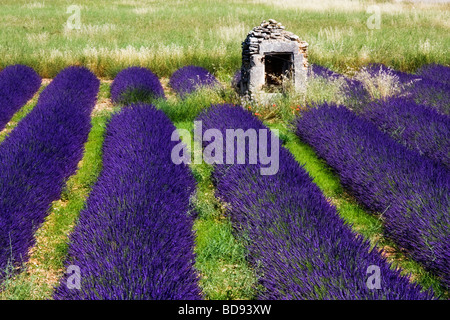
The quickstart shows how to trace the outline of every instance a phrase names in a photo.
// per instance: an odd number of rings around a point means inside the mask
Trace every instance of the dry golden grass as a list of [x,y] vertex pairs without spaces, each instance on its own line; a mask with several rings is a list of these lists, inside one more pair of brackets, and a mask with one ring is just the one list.
[[353,77],[357,80],[361,81],[373,99],[377,99],[390,97],[399,94],[402,90],[402,86],[397,75],[394,74],[390,69],[386,68],[380,68],[380,71],[374,75],[369,72],[366,68],[363,68]]

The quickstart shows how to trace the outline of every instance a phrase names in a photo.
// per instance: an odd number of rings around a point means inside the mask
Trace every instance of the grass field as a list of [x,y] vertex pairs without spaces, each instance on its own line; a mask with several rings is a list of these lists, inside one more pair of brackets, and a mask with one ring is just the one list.
[[[64,67],[73,64],[80,64],[90,67],[99,77],[111,79],[126,66],[137,65],[148,67],[159,76],[168,76],[179,67],[190,64],[202,65],[223,79],[240,67],[241,43],[249,31],[264,19],[273,18],[283,23],[289,31],[294,32],[309,43],[309,62],[326,66],[336,71],[344,72],[371,62],[380,62],[400,70],[412,72],[425,63],[435,62],[448,65],[450,61],[448,50],[450,46],[449,4],[359,0],[319,1],[293,0],[284,1],[264,0],[231,0],[217,1],[199,0],[181,1],[177,0],[157,1],[135,0],[131,1],[87,0],[70,1],[62,0],[43,1],[3,0],[0,5],[0,69],[10,64],[23,63],[32,67],[44,77],[53,77]],[[371,5],[376,5],[380,14],[379,29],[369,29],[367,23],[374,11],[367,11]],[[79,29],[69,29],[78,21],[74,17],[75,11],[66,12],[71,5],[79,6]]]
[[[121,108],[110,102],[110,82],[120,70],[133,65],[148,67],[160,77],[168,99],[154,102],[156,106],[167,114],[177,128],[192,130],[195,117],[203,109],[214,103],[240,103],[238,97],[230,86],[230,79],[241,63],[241,42],[252,28],[265,19],[274,18],[309,43],[309,62],[322,65],[342,73],[348,73],[370,62],[378,62],[403,71],[413,72],[425,63],[450,64],[448,52],[450,45],[450,4],[416,3],[385,1],[302,1],[253,0],[195,1],[158,0],[112,1],[102,0],[69,2],[64,0],[44,1],[21,1],[3,0],[0,5],[0,69],[8,65],[20,63],[32,66],[43,78],[52,78],[65,67],[74,64],[88,66],[102,81],[97,104],[92,114],[92,129],[76,174],[68,180],[60,200],[54,202],[46,220],[36,234],[36,244],[30,251],[30,259],[21,273],[5,281],[0,288],[0,299],[48,299],[52,297],[52,288],[64,272],[63,264],[67,251],[67,237],[72,230],[102,167],[102,143],[109,116]],[[202,276],[200,284],[207,299],[253,299],[256,278],[246,261],[245,247],[234,238],[231,224],[224,214],[223,203],[215,197],[211,177],[211,166],[204,163],[190,165],[198,186],[193,202],[199,214],[194,226],[196,234],[196,267]],[[413,280],[447,298],[448,294],[436,278],[408,258],[387,239],[383,238],[383,227],[379,219],[355,201],[342,187],[338,178],[323,160],[319,159],[311,147],[301,142],[290,130],[286,123],[293,118],[298,101],[293,98],[280,101],[275,118],[265,119],[268,126],[278,130],[285,146],[305,168],[330,202],[334,204],[343,218],[353,225],[353,229],[371,241],[372,245],[384,250],[390,261],[412,275]],[[203,90],[181,101],[167,86],[168,78],[176,69],[189,64],[203,66],[213,72],[226,87],[222,91]],[[338,84],[324,83],[319,79],[310,83],[306,102],[339,101]],[[17,113],[0,135],[0,144],[36,104],[37,95]],[[380,29],[368,29],[367,21],[371,14],[366,11],[370,5],[377,5],[381,14]],[[71,4],[80,8],[80,29],[69,30],[66,23],[72,14],[66,11]],[[41,90],[49,83],[43,82]]]

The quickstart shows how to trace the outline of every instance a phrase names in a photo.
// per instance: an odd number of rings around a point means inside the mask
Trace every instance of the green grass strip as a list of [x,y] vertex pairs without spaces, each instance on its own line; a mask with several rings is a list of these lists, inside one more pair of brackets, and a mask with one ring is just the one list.
[[13,115],[13,116],[2,131],[0,131],[0,143],[4,141],[9,134],[28,113],[36,106],[40,93],[44,90],[47,85],[46,83],[45,85],[41,85],[40,89],[38,91],[33,97],[30,101],[29,101]]
[[[200,285],[207,300],[244,300],[253,299],[255,295],[254,286],[257,280],[249,266],[246,257],[247,252],[244,246],[233,237],[231,221],[225,215],[224,204],[215,198],[215,189],[211,180],[212,166],[203,162],[202,164],[191,163],[190,167],[197,182],[197,191],[192,200],[199,215],[194,224],[194,229],[196,233],[196,244],[195,249],[196,259],[195,266],[201,276]],[[178,129],[186,129],[193,133],[193,121],[174,123]]]

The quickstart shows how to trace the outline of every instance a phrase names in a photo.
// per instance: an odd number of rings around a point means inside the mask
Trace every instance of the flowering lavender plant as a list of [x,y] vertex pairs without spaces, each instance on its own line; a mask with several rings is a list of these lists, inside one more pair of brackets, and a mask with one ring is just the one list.
[[310,69],[309,67],[308,72],[308,76],[319,76],[330,80],[336,79],[342,77],[344,76],[340,74],[335,72],[328,68],[320,65],[314,64],[312,64]]
[[450,86],[441,82],[438,82],[428,78],[422,78],[422,79],[414,83],[413,87],[406,93],[406,97],[409,98],[419,104],[426,105],[434,109],[441,114],[450,115]]
[[417,72],[417,75],[423,78],[427,78],[433,81],[438,82],[439,82],[445,85],[450,86],[450,67],[437,64],[430,64],[422,66]]
[[416,75],[400,71],[384,65],[379,63],[371,63],[367,65],[364,68],[368,73],[374,77],[381,73],[386,72],[393,75],[398,78],[399,81],[404,84],[420,79],[420,77]]
[[[386,70],[398,80],[400,87],[397,95],[400,95],[410,99],[416,103],[434,108],[437,112],[449,115],[450,113],[450,88],[447,80],[445,80],[448,75],[450,68],[438,65],[424,66],[423,69],[420,69],[418,74],[411,74],[392,69],[380,64],[370,64],[365,67],[371,77],[375,77],[384,70]],[[440,77],[441,81],[437,81]]]
[[28,249],[34,244],[34,233],[44,220],[53,201],[58,199],[67,178],[75,172],[83,152],[83,145],[87,139],[90,128],[90,115],[95,103],[99,87],[99,80],[88,69],[80,67],[68,67],[59,73],[42,93],[35,108],[27,115],[0,145],[0,280],[5,277],[5,269],[9,267],[13,268],[21,265],[27,259]]
[[193,267],[194,261],[194,235],[192,230],[195,213],[190,206],[189,199],[195,188],[195,181],[187,165],[175,165],[171,160],[171,149],[180,141],[170,141],[175,128],[165,114],[151,105],[139,104],[124,107],[120,113],[115,114],[108,125],[103,150],[103,169],[87,201],[86,207],[80,214],[79,221],[70,238],[70,246],[66,266],[77,266],[81,272],[80,285],[79,290],[70,288],[71,274],[61,279],[60,284],[54,294],[54,299],[145,299],[160,300],[201,299],[201,292],[198,286],[198,277]]
[[420,263],[429,271],[437,275],[447,287],[450,287],[450,218],[449,209],[450,179],[449,170],[397,142],[368,121],[356,115],[346,108],[325,103],[305,113],[297,121],[297,135],[314,148],[320,157],[324,158],[340,177],[342,184],[362,203],[372,210],[380,213],[384,223],[386,236],[392,239],[408,253],[410,257]]
[[[260,164],[216,164],[212,175],[213,181],[217,189],[217,196],[226,203],[227,214],[233,224],[236,237],[245,244],[248,251],[248,259],[259,280],[258,299],[431,299],[433,294],[429,291],[422,293],[419,285],[409,282],[407,276],[401,276],[398,270],[392,270],[386,261],[376,249],[371,249],[369,242],[356,234],[350,228],[339,216],[335,208],[331,206],[305,170],[297,163],[292,155],[283,146],[279,157],[280,167],[278,173],[271,175],[260,175]],[[210,108],[199,116],[204,131],[210,128],[219,129],[225,133],[227,129],[258,130],[267,128],[249,112],[238,106],[218,105]],[[378,290],[370,285],[367,272],[373,266],[379,268],[381,276]],[[259,135],[259,139],[272,139],[273,132],[265,137]],[[250,156],[247,149],[246,157]]]
[[0,73],[0,132],[10,120],[16,111],[25,104],[28,100],[32,98],[39,88],[41,84],[41,77],[31,68],[24,65],[14,65],[4,68]]
[[419,105],[409,99],[401,98],[391,98],[391,99],[375,101],[366,106],[362,116],[377,125],[379,129],[387,133],[397,141],[410,149],[415,150],[420,154],[425,156],[449,168],[450,168],[450,141],[449,137],[450,117],[445,115],[440,114],[433,109],[424,105]]
[[200,87],[212,87],[218,85],[217,79],[207,70],[201,67],[197,66],[190,65],[181,68],[175,71],[170,78],[169,85],[182,97],[195,91]]
[[337,81],[341,79],[343,80],[342,92],[343,94],[343,99],[348,106],[353,109],[358,110],[362,109],[371,99],[370,95],[362,82],[356,79],[350,78],[343,75],[335,72],[321,65],[313,64],[308,70],[308,75],[312,77],[320,77],[325,79],[328,81]]
[[141,67],[134,66],[125,69],[119,72],[115,78],[111,86],[111,98],[114,103],[119,103],[126,104],[131,102],[146,101],[151,101],[154,99],[165,98],[164,90],[157,76],[148,69]]

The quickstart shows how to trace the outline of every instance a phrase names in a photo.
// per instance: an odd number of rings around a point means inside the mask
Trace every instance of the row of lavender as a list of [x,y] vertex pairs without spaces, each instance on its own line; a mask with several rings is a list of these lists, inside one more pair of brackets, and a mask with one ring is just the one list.
[[14,65],[4,68],[0,73],[0,132],[10,120],[16,111],[25,104],[28,100],[32,98],[39,88],[41,84],[41,79],[37,73],[30,67],[22,65]]
[[[171,160],[171,149],[180,142],[171,140],[172,134],[176,129],[164,113],[152,105],[132,104],[123,107],[120,113],[115,114],[109,122],[103,149],[103,170],[88,199],[86,205],[70,238],[70,245],[66,267],[76,266],[81,272],[79,287],[74,289],[71,285],[72,274],[68,274],[60,280],[60,286],[55,289],[54,299],[201,299],[201,291],[198,285],[198,277],[194,267],[194,235],[192,230],[195,213],[188,203],[196,185],[194,179],[187,165],[175,165]],[[114,101],[123,103],[123,98],[137,90],[144,96],[163,96],[159,80],[147,69],[134,67],[124,70],[118,74],[111,88]]]
[[398,143],[371,123],[346,108],[326,103],[303,114],[297,121],[297,135],[313,147],[319,156],[325,159],[330,166],[335,169],[343,185],[362,203],[372,210],[381,214],[384,224],[386,236],[392,239],[414,259],[423,265],[426,269],[440,277],[444,284],[450,288],[450,208],[449,204],[450,186],[450,175],[448,170],[439,164]]
[[[367,70],[371,77],[376,77],[383,73],[388,73],[396,77],[404,85],[414,86],[392,97],[375,100],[370,99],[367,91],[360,81],[344,78],[348,84],[346,94],[350,98],[346,105],[359,115],[372,122],[382,131],[387,133],[398,142],[426,157],[450,169],[450,141],[449,136],[450,118],[448,110],[450,106],[450,67],[435,65],[424,66],[416,75],[404,73],[387,68],[381,65],[368,65]],[[342,76],[326,68],[319,66],[313,66],[312,70],[314,74],[329,79],[335,79]],[[353,105],[352,98],[358,103],[358,108]],[[427,96],[427,100],[420,98]],[[434,105],[433,101],[438,103]]]
[[[385,292],[380,293],[379,291],[373,291],[367,290],[367,285],[365,284],[361,286],[356,287],[358,288],[352,287],[348,290],[338,286],[336,286],[336,283],[332,284],[329,284],[329,288],[323,283],[319,281],[319,282],[314,283],[314,280],[312,285],[303,283],[307,280],[304,277],[303,280],[299,282],[295,282],[293,286],[295,288],[292,292],[296,292],[296,289],[298,289],[298,284],[301,283],[307,287],[309,288],[305,291],[298,291],[302,293],[298,293],[293,294],[291,293],[286,295],[285,297],[292,298],[299,297],[320,298],[334,298],[332,299],[341,298],[349,298],[350,296],[354,298],[367,298],[371,299],[382,298],[387,298],[391,299],[398,298],[404,299],[408,298],[423,298],[430,297],[432,296],[428,293],[430,295],[426,296],[427,295],[423,294],[419,297],[417,287],[411,286],[404,292],[405,291],[388,290]],[[125,284],[119,280],[119,285],[115,287],[117,290],[112,295],[110,291],[111,285],[112,284],[117,283],[118,279],[121,279],[121,275],[129,269],[124,268],[120,270],[122,271],[117,273],[116,277],[116,278],[108,278],[108,285],[102,288],[105,291],[102,291],[104,295],[99,295],[95,296],[95,297],[100,298],[100,297],[104,298],[108,298],[127,297],[126,292],[127,293],[130,294],[130,291],[127,291],[127,286],[131,286],[133,284],[131,283],[127,283]],[[141,88],[145,88],[145,86],[141,86],[142,83],[145,83],[145,81],[138,81],[134,80],[129,83],[130,84],[125,85],[121,85],[122,87],[130,89],[131,88],[139,88],[139,91]],[[400,287],[404,286],[406,286],[407,282],[408,281],[404,281],[399,283],[397,278],[395,278],[399,275],[397,274],[393,276],[391,275],[389,279],[398,284],[400,284]],[[366,274],[362,273],[361,273],[357,275],[358,281],[356,281],[359,285],[363,284]],[[74,293],[69,290],[65,289],[62,285],[61,287],[62,293],[62,298],[64,298],[71,297],[66,294],[70,293]],[[71,296],[72,298],[75,297],[77,298],[84,297],[94,298],[93,296],[88,294],[79,295]],[[393,272],[389,270],[387,265],[383,265],[387,263],[383,260],[382,265],[383,273],[384,275],[386,269],[389,272]],[[155,87],[155,85],[153,84],[147,87],[150,93],[151,91],[155,92],[158,90],[151,89]],[[122,78],[119,74],[117,80],[117,86],[120,87],[118,82],[123,82],[121,81],[128,82],[123,80],[118,80]],[[220,181],[220,172],[218,169],[216,177],[216,181]],[[354,273],[351,273],[355,270],[352,269],[348,272],[343,274],[355,276],[354,275]],[[255,203],[252,203],[252,211],[248,211],[254,214],[255,204]],[[138,72],[145,72],[142,70],[137,69],[133,71],[135,75]],[[369,252],[368,245],[366,242],[366,253]],[[280,245],[280,247],[284,247],[285,243],[282,241]],[[269,297],[272,298],[279,298],[276,294],[272,296]],[[380,260],[374,259],[372,260],[376,262],[379,264]],[[307,243],[312,240],[309,237],[305,243]],[[264,284],[265,280],[263,277],[260,281]],[[267,238],[268,234],[265,234],[261,237],[266,238]],[[334,268],[328,268],[329,271],[336,271],[332,269]],[[392,289],[392,286],[389,282],[388,287]],[[232,199],[236,200],[238,198],[234,197],[229,198]],[[320,272],[318,273],[323,274],[323,270],[322,268]],[[55,297],[57,298],[61,298],[61,296],[56,295]],[[257,264],[258,265],[262,264],[260,260]],[[266,293],[264,293],[260,296],[263,297],[268,297],[263,295]],[[261,272],[265,274],[265,270],[261,270]],[[342,280],[344,278],[339,278],[338,282]],[[329,292],[328,296],[323,292]],[[242,177],[238,177],[238,178],[240,182]],[[144,298],[144,296],[137,296],[140,298]],[[279,288],[279,283],[275,286]],[[366,295],[368,291],[372,294],[370,294]],[[122,74],[122,75],[126,73],[126,71],[125,70]],[[411,287],[415,290],[410,291]],[[282,273],[283,277],[287,275]],[[171,297],[167,296],[163,298],[169,298]],[[253,261],[258,261],[258,258],[254,258],[257,259]],[[315,238],[312,239],[320,239],[319,238],[319,237]],[[335,252],[335,248],[331,251]],[[347,237],[353,239],[354,234],[353,237]],[[377,254],[375,255],[379,258],[380,258]],[[272,271],[276,270],[275,269],[274,267]],[[237,118],[239,118],[243,115],[241,115]],[[251,255],[251,256],[253,260],[253,255]],[[272,283],[275,283],[279,281],[276,281]],[[191,295],[189,298],[193,298]],[[264,217],[269,217],[268,215]],[[341,233],[343,232],[339,229]],[[274,287],[270,289],[274,289],[275,287]],[[413,292],[412,295],[411,294],[410,296],[411,292]],[[317,288],[321,288],[322,289],[317,289]],[[80,248],[82,247],[80,244]],[[374,253],[370,252],[370,254]],[[91,282],[91,286],[93,282]],[[386,283],[382,284],[386,285]],[[125,291],[126,293],[124,293],[124,289]],[[256,171],[252,172],[255,173]],[[275,242],[272,243],[276,243],[276,240]],[[264,248],[267,249],[268,247]],[[65,280],[61,281],[64,282]],[[265,218],[264,221],[266,221]],[[313,256],[312,253],[311,256]],[[154,296],[151,297],[154,298]],[[344,269],[345,271],[345,266]]]
[[450,115],[450,67],[436,64],[427,65],[418,70],[416,74],[412,75],[407,73],[395,72],[395,73],[399,78],[401,83],[406,84],[411,83],[411,88],[406,91],[406,97],[421,105],[425,105],[433,109],[442,114]]
[[[397,205],[397,210],[407,210],[401,216],[398,212],[391,215],[391,219],[395,219],[395,226],[386,229],[386,233],[391,236],[421,262],[425,264],[427,269],[439,275],[448,287],[450,279],[448,264],[450,260],[449,209],[448,199],[449,183],[448,168],[450,168],[450,119],[449,115],[450,97],[450,68],[440,65],[429,65],[423,67],[414,75],[392,70],[387,70],[396,76],[403,85],[409,85],[409,91],[400,93],[400,97],[393,97],[374,101],[370,101],[361,94],[353,94],[360,97],[362,107],[353,110],[360,116],[376,125],[379,129],[416,154],[413,160],[404,153],[402,164],[396,163],[385,174],[385,179],[394,180],[398,191],[384,200],[384,206],[378,207],[369,203],[368,206],[374,210],[382,210],[391,205],[395,197],[399,197],[401,204]],[[438,169],[432,172],[445,178],[436,181],[435,176],[416,168],[418,163],[422,164],[428,162],[422,158],[428,158],[435,162]],[[363,182],[351,180],[348,172],[340,175],[342,179],[354,184],[369,185],[367,190],[382,189],[384,185],[379,181],[374,185],[370,179]],[[396,149],[402,152],[406,149],[391,142],[387,143],[372,143],[370,155],[379,154],[379,148]],[[316,66],[316,73],[326,78],[340,76],[325,68]],[[383,72],[383,65],[372,65],[367,68],[372,77]],[[418,202],[425,202],[423,206],[413,210],[409,207]],[[368,123],[362,119],[356,119],[364,128]],[[426,182],[426,186],[417,188],[419,180]],[[308,135],[313,134],[306,128],[302,131]],[[319,121],[323,115],[308,121]],[[373,173],[376,159],[369,170]],[[419,227],[415,232],[409,232],[410,228]],[[415,254],[422,249],[426,250],[420,254]],[[399,172],[392,178],[393,171]],[[332,152],[339,152],[337,146]],[[381,141],[390,140],[385,136]],[[314,145],[318,146],[321,142],[317,141]],[[416,182],[413,187],[410,180]],[[356,86],[349,86],[350,91]],[[367,171],[368,167],[359,169]],[[361,132],[354,132],[356,136]],[[411,178],[406,180],[405,175]],[[400,227],[403,223],[408,225]],[[390,161],[396,161],[395,157]]]
[[[115,82],[116,86],[113,83],[112,90],[112,96],[115,101],[119,101],[120,98],[116,99],[113,97],[121,97],[121,93],[126,92],[128,93],[130,89],[136,89],[140,90],[145,93],[146,91],[150,92],[153,96],[160,97],[164,97],[164,94],[157,78],[147,70],[140,68],[135,68],[131,73],[129,69],[127,74],[124,72],[118,76]],[[131,291],[127,291],[127,285],[119,287],[115,287],[115,289],[111,289],[111,285],[106,285],[103,297],[107,297],[111,298],[118,297],[125,297],[126,293],[130,294]],[[109,278],[110,282],[114,284],[114,280],[121,279],[126,273],[126,268],[121,269],[123,273],[118,272],[117,274],[119,278]],[[59,294],[63,295],[66,294],[73,295],[73,291],[67,290],[67,286],[65,293],[62,285],[61,287],[62,293]],[[186,73],[189,74],[196,73],[186,67]],[[187,293],[188,298],[193,298],[198,297],[198,292],[190,297]],[[199,288],[195,289],[195,285],[192,285],[192,289],[191,294],[192,293]],[[117,94],[113,90],[114,87],[122,89],[116,90]],[[155,290],[161,290],[161,287],[154,287]],[[87,294],[82,297],[94,297],[88,294]],[[187,271],[193,273],[193,272],[189,266]],[[133,75],[135,77],[131,80],[128,79]],[[114,294],[110,295],[111,290],[114,290]],[[189,244],[184,247],[189,249],[190,245]],[[98,270],[96,266],[94,264],[93,269]],[[192,86],[193,90],[198,87],[196,86]],[[192,77],[193,81],[191,82],[195,82],[195,77]],[[70,297],[81,297],[76,295]],[[94,293],[98,289],[93,289]],[[137,108],[142,106],[134,106]],[[128,285],[132,285],[132,283],[128,283]],[[145,296],[141,296],[137,296],[142,298]],[[124,260],[119,259],[119,262]],[[108,260],[106,264],[110,263]],[[139,76],[139,72],[142,74]],[[100,297],[97,294],[96,297]],[[162,295],[163,299],[164,295]],[[167,296],[165,298],[169,298]],[[152,109],[152,107],[149,108]],[[132,109],[134,108],[129,108]]]
[[[370,64],[363,68],[370,78],[374,79],[378,77],[388,76],[398,81],[399,88],[400,92],[397,94],[408,100],[435,110],[437,112],[443,114],[450,115],[450,67],[435,64],[422,66],[415,74],[411,74],[391,69],[381,64]],[[317,65],[312,65],[311,74],[319,76],[331,80],[339,78],[343,78],[347,85],[345,91],[347,99],[346,105],[350,106],[357,111],[365,106],[370,100],[370,95],[361,81],[353,78],[347,78],[324,67]]]
[[[409,282],[407,277],[401,276],[398,270],[394,271],[378,251],[370,249],[370,244],[352,231],[339,216],[334,207],[330,205],[304,169],[299,165],[288,151],[282,147],[279,154],[279,171],[273,175],[260,175],[260,169],[264,165],[242,164],[214,164],[213,180],[217,189],[217,196],[227,203],[227,212],[233,224],[237,237],[247,245],[249,262],[259,278],[259,284],[263,287],[258,292],[258,299],[432,299],[432,292],[421,292],[420,287]],[[218,129],[225,135],[227,129],[258,130],[269,130],[249,112],[238,106],[224,105],[216,105],[199,115],[203,131],[213,128]],[[374,289],[368,283],[368,270],[374,266],[381,271],[380,288]],[[269,133],[267,137],[268,153],[275,152],[271,147],[271,141],[278,138]],[[248,147],[245,156],[248,163],[249,155]],[[259,138],[263,137],[261,131],[257,131]],[[259,144],[258,151],[263,147]]]
[[399,97],[375,101],[368,103],[360,115],[375,124],[381,131],[385,132],[398,142],[402,144],[411,150],[415,150],[419,154],[430,159],[443,166],[450,169],[450,116],[439,113],[425,105],[420,105],[411,100]]
[[[79,67],[69,67],[58,74],[52,82],[42,93],[34,109],[16,127],[0,146],[0,280],[4,279],[7,267],[11,268],[20,267],[27,259],[28,249],[34,244],[34,233],[43,221],[50,208],[52,201],[58,199],[67,178],[74,173],[82,156],[83,146],[87,139],[90,128],[90,115],[95,103],[100,82],[89,70]],[[37,90],[40,79],[28,69],[20,69],[35,81],[34,85],[28,85],[27,97],[31,97],[33,91]],[[25,102],[26,98],[15,100]]]
[[[154,99],[165,99],[164,90],[157,76],[147,69],[140,67],[130,67],[121,71],[117,76],[111,87],[111,98],[114,103],[126,104],[132,102],[152,101]],[[202,87],[213,87],[218,85],[217,79],[204,68],[197,66],[190,65],[181,68],[174,72],[170,78],[169,84],[174,91],[182,98]]]

